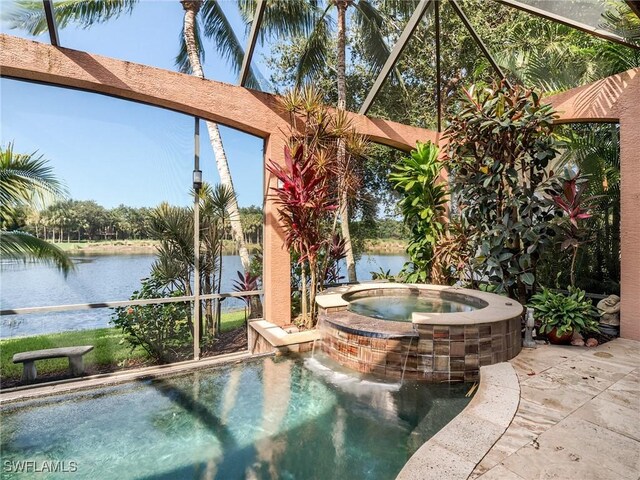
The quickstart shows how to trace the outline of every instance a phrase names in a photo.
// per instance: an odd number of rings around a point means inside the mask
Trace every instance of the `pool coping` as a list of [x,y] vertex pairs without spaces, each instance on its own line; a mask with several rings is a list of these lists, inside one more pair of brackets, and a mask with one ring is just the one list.
[[420,447],[408,461],[398,475],[395,480],[458,480],[468,478],[476,466],[481,461],[510,425],[517,411],[520,400],[520,384],[513,366],[508,361],[481,367],[479,387],[471,401],[464,410],[435,435]]
[[26,385],[0,390],[0,406],[15,402],[65,393],[135,381],[156,378],[179,373],[187,374],[194,371],[211,367],[242,362],[252,359],[273,355],[273,353],[253,354],[247,351],[241,351],[198,360],[191,360],[164,365],[160,365],[100,374],[77,378],[72,378],[31,385]]

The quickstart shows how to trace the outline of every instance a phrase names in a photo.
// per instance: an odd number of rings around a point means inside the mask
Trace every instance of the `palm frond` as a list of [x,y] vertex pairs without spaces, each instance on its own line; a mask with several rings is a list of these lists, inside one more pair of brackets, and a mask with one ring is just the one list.
[[25,232],[17,231],[0,231],[0,258],[6,259],[27,261],[31,260],[54,265],[66,275],[75,268],[71,260],[66,253],[56,246]]
[[353,17],[359,29],[360,35],[363,41],[363,52],[365,56],[372,64],[377,71],[384,65],[390,53],[390,50],[385,41],[383,30],[384,19],[380,12],[368,1],[364,0],[360,0],[355,4],[356,12]]
[[[176,66],[181,73],[192,74],[192,68],[187,51],[186,41],[185,40],[184,31],[181,29],[179,36],[179,52],[175,59]],[[194,22],[194,34],[196,42],[196,46],[201,65],[205,60],[205,52],[200,32],[200,27],[198,22]]]
[[260,34],[261,41],[264,41],[267,36],[274,36],[280,38],[289,38],[299,36],[308,36],[313,30],[318,13],[317,7],[317,2],[310,2],[303,0],[276,0],[269,3],[269,7],[266,9]]
[[640,19],[625,2],[608,2],[608,9],[602,15],[603,22],[601,27],[610,31],[630,41],[640,45]]
[[304,80],[315,77],[316,73],[326,68],[327,63],[328,49],[331,44],[331,20],[327,13],[332,6],[330,3],[323,12],[316,22],[313,30],[305,42],[302,55],[301,55],[296,67],[296,86],[300,86]]
[[[235,73],[239,73],[244,57],[244,51],[231,25],[224,12],[217,1],[213,0],[205,0],[200,11],[203,27],[203,33],[206,38],[213,39],[216,48],[220,55],[228,62]],[[250,88],[260,89],[260,84],[252,68],[250,67],[249,75],[245,85]]]
[[30,154],[15,153],[13,143],[9,143],[6,148],[0,146],[0,220],[7,221],[11,215],[11,211],[17,206],[30,206],[36,208],[42,207],[51,200],[67,196],[66,187],[54,176],[52,167],[47,166],[47,161],[43,155],[38,155],[37,151]]
[[[103,23],[124,13],[130,14],[138,0],[64,0],[53,3],[56,21],[59,28],[64,28],[69,24],[75,24],[85,29],[96,23]],[[33,35],[38,35],[48,31],[42,0],[18,0],[13,8],[9,8],[2,19],[7,21],[12,29],[21,29]]]

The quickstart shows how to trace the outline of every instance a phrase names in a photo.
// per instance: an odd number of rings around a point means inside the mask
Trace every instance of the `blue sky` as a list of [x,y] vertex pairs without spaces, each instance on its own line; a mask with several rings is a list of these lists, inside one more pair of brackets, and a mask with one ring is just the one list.
[[[183,205],[190,203],[188,194],[193,166],[193,118],[170,111],[104,96],[7,79],[0,79],[0,142],[4,145],[13,140],[17,152],[28,153],[36,150],[50,160],[57,176],[66,182],[72,198],[84,200],[91,199],[109,208],[122,203],[133,206],[153,206],[162,201]],[[68,27],[59,31],[61,46],[173,70],[182,20],[182,8],[178,0],[144,1],[135,7],[134,13],[88,29]],[[262,183],[263,140],[223,126],[221,130],[240,206],[261,205],[263,200]],[[212,79],[235,84],[236,76],[218,57],[210,45],[206,51],[205,74]],[[201,166],[205,180],[215,184],[219,180],[205,126],[201,123]],[[0,23],[0,32],[30,38],[23,32],[8,29],[6,24]],[[228,2],[225,7],[232,21],[239,26],[239,21],[232,8],[234,2]],[[0,10],[5,11],[11,7],[11,2],[0,0]],[[244,28],[238,28],[238,35],[244,45]],[[48,34],[34,39],[48,44]]]

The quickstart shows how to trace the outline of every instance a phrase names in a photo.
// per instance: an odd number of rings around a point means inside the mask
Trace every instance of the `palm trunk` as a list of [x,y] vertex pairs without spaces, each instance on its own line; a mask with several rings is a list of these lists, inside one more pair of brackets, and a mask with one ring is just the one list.
[[232,235],[238,249],[238,253],[245,271],[249,271],[250,265],[250,256],[244,240],[243,228],[240,219],[240,214],[234,187],[227,160],[218,125],[212,122],[206,122],[206,124],[216,161],[221,184],[227,187],[233,194],[227,208]]
[[[248,272],[250,265],[250,257],[244,239],[242,226],[240,222],[239,209],[224,148],[217,124],[207,121],[206,124],[215,158],[221,183],[233,192],[232,199],[228,208],[232,233],[234,239],[238,246],[239,253],[244,270]],[[193,75],[204,79],[204,74],[198,53],[195,32],[196,17],[201,5],[201,0],[180,0],[185,12],[184,17],[183,34]]]
[[[337,47],[337,70],[338,110],[346,110],[346,12],[348,4],[346,0],[336,0],[338,22],[337,31],[338,36]],[[349,226],[348,203],[348,197],[346,188],[342,188],[339,200],[339,205],[342,237],[345,243],[345,248],[348,282],[357,282],[354,256]],[[338,139],[338,161],[340,165],[344,166],[343,175],[348,175],[348,170],[346,167],[346,147],[343,139]]]
[[342,110],[346,110],[346,14],[347,4],[346,0],[336,0],[337,14],[337,18],[338,22],[337,27],[337,69],[338,109]]

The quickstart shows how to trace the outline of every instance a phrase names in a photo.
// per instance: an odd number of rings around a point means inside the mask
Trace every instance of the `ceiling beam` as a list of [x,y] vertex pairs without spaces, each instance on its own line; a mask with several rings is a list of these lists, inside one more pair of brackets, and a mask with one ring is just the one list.
[[430,5],[435,0],[421,0],[418,6],[412,15],[382,68],[359,111],[360,114],[365,115],[381,89],[388,75],[394,67],[416,28],[419,24]]
[[[498,2],[544,18],[585,32],[603,39],[608,40],[635,49],[640,49],[640,45],[631,43],[622,37],[610,32],[588,25],[575,21],[563,16],[525,4],[515,0],[495,0]],[[633,11],[638,8],[637,2],[626,1]],[[635,9],[631,4],[635,2]]]
[[43,5],[46,19],[47,27],[49,32],[50,40],[51,45],[58,47],[59,46],[59,39],[57,30],[57,26],[53,9],[52,0],[43,0]]
[[266,0],[258,0],[254,14],[250,33],[244,55],[238,82],[240,86],[244,86],[249,74],[251,66],[251,62],[260,29],[266,6]]
[[625,0],[625,1],[631,10],[639,17],[640,17],[640,0]]
[[504,73],[493,57],[484,43],[480,38],[468,19],[458,4],[456,0],[449,0],[449,4],[450,4],[465,26],[478,46],[482,51],[485,56],[500,78],[502,80],[510,87],[511,85]]

